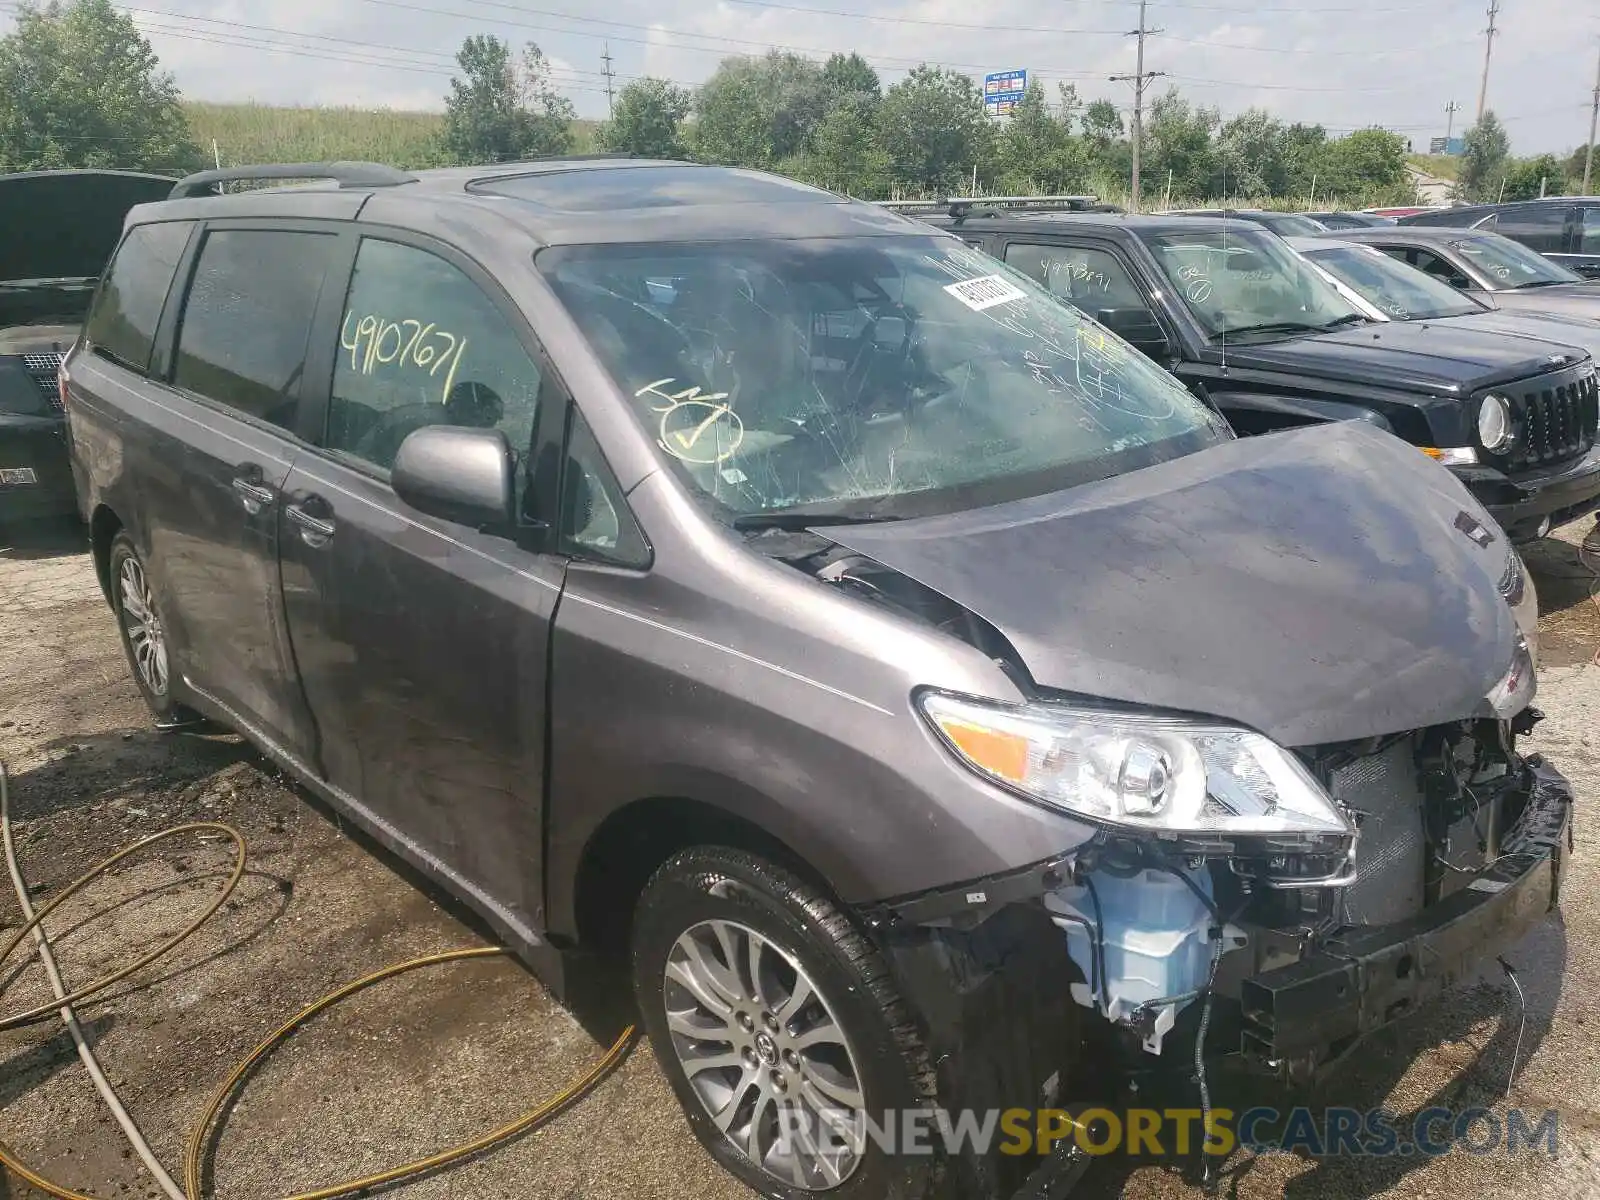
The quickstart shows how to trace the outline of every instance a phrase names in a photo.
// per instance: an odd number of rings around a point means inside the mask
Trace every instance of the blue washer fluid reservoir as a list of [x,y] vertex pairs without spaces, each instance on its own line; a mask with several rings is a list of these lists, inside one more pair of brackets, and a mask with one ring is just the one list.
[[[1098,894],[1104,962],[1103,998],[1093,995],[1089,983],[1073,983],[1072,998],[1083,1007],[1097,1008],[1112,1022],[1131,1023],[1140,1007],[1150,1001],[1189,995],[1189,999],[1156,1007],[1152,1033],[1144,1039],[1144,1049],[1156,1055],[1177,1014],[1207,984],[1211,962],[1211,913],[1195,892],[1171,871],[1143,868],[1126,875],[1101,867],[1085,874]],[[1090,934],[1077,920],[1096,926],[1096,909],[1084,882],[1048,892],[1043,901],[1067,936],[1069,954],[1088,982],[1096,978]],[[1209,898],[1212,894],[1210,876],[1205,869],[1178,868]]]

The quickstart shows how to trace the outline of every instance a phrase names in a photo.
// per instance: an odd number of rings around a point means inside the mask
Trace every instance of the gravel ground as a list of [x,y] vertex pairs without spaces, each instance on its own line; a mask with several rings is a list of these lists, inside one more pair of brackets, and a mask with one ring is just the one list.
[[[185,820],[234,823],[250,841],[250,872],[222,913],[173,955],[124,983],[83,1015],[109,1073],[170,1169],[179,1170],[189,1128],[228,1069],[289,1014],[339,984],[403,957],[487,942],[481,927],[292,788],[234,737],[152,733],[88,563],[70,531],[0,534],[0,755],[9,763],[24,867],[43,901],[117,847]],[[1413,1113],[1432,1104],[1559,1111],[1561,1153],[1317,1161],[1285,1155],[1237,1156],[1225,1166],[1223,1192],[1236,1197],[1509,1196],[1585,1197],[1600,1194],[1600,1056],[1590,1024],[1600,973],[1596,862],[1584,839],[1599,795],[1600,613],[1575,547],[1587,527],[1574,525],[1529,554],[1544,608],[1540,706],[1549,714],[1533,740],[1576,784],[1582,809],[1563,911],[1508,954],[1527,993],[1527,1021],[1518,1052],[1519,1006],[1498,966],[1375,1039],[1316,1101]],[[515,962],[493,959],[439,967],[386,982],[322,1016],[264,1064],[226,1120],[215,1159],[213,1193],[231,1200],[285,1195],[424,1155],[501,1123],[559,1090],[602,1053],[618,1028],[617,1014],[567,1013]],[[697,1147],[644,1046],[589,1099],[537,1132],[461,1167],[404,1187],[407,1197],[554,1198],[749,1197]],[[99,1196],[158,1197],[123,1145],[57,1026],[0,1034],[0,1137],[46,1174]],[[218,887],[230,860],[227,841],[194,839],[161,846],[68,902],[52,923],[67,978],[81,983],[175,934]],[[1176,1168],[1110,1159],[1093,1169],[1076,1195],[1139,1198],[1202,1195]],[[39,970],[0,963],[7,1013],[49,998]],[[1222,1076],[1213,1102],[1242,1108],[1260,1095]],[[19,920],[9,887],[0,887],[0,940]],[[0,1175],[0,1200],[37,1200],[38,1193]],[[1520,1054],[1517,1080],[1505,1097],[1514,1052]]]

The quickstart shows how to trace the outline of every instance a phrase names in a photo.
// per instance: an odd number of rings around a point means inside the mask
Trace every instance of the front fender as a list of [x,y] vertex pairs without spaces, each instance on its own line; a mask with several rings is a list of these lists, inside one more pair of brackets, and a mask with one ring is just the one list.
[[1241,392],[1212,392],[1208,396],[1225,418],[1236,412],[1282,416],[1285,425],[1327,421],[1357,420],[1366,422],[1391,434],[1395,432],[1389,419],[1372,408],[1353,402],[1318,398]]

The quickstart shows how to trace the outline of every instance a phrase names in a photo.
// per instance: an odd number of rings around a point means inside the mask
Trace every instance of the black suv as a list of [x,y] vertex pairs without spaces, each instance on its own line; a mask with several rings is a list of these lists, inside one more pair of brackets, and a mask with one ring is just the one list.
[[[764,1196],[987,1200],[1068,1165],[1010,1142],[952,1146],[930,1121],[1106,1101],[1130,1072],[1177,1069],[1186,1097],[1208,1047],[1300,1079],[1325,1073],[1366,1034],[1433,997],[1545,919],[1556,902],[1572,793],[1551,767],[1516,750],[1534,721],[1536,604],[1524,565],[1489,515],[1448,471],[1362,420],[1243,438],[1166,372],[1037,283],[929,225],[765,173],[683,163],[577,159],[404,174],[374,165],[329,164],[205,173],[134,213],[62,377],[94,557],[139,688],[160,719],[199,713],[239,730],[294,779],[471,904],[564,996],[594,957],[625,963],[661,1068],[708,1151]],[[206,195],[216,179],[305,177],[340,186]]]
[[1246,435],[1321,421],[1356,418],[1385,428],[1450,466],[1517,540],[1532,540],[1557,525],[1600,507],[1600,451],[1596,451],[1597,392],[1594,362],[1582,347],[1418,324],[1373,322],[1276,236],[1254,224],[1185,215],[1129,216],[1043,212],[1002,216],[929,218],[1037,281],[1121,335],[1169,370]]
[[102,270],[119,237],[126,214],[134,205],[165,197],[175,182],[170,178],[117,171],[77,170],[0,175],[0,523],[73,513],[75,503],[56,377],[63,355],[72,344]]
[[1600,277],[1600,197],[1555,197],[1509,203],[1455,207],[1412,215],[1398,220],[1400,226],[1439,226],[1474,229],[1497,233],[1520,243],[1585,277]]

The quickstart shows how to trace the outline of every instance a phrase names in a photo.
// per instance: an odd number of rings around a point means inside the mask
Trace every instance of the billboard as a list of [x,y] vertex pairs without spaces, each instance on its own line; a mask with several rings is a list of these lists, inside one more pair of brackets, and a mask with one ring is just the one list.
[[1027,72],[1024,68],[985,74],[983,82],[983,96],[986,109],[991,116],[1007,116],[1024,95],[1027,85]]
[[1453,155],[1458,156],[1464,153],[1464,137],[1452,137],[1450,138],[1432,138],[1430,142],[1429,153],[1436,155]]

